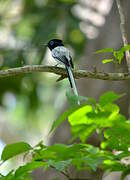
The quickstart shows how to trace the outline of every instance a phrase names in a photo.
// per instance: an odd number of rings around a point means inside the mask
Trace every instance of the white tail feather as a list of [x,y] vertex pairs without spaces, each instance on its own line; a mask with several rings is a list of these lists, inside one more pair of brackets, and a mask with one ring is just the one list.
[[[71,82],[70,83],[72,87],[73,91],[76,96],[78,96],[78,93],[76,85],[73,74],[71,68],[71,67],[66,66],[66,68],[68,72],[69,79]],[[80,105],[80,101],[79,100],[77,101],[78,105]]]

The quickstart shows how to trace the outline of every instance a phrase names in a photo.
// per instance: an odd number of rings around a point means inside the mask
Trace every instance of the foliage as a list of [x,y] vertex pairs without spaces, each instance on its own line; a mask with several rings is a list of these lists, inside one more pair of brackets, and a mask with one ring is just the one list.
[[96,51],[96,54],[103,53],[112,53],[112,56],[114,56],[110,59],[103,59],[102,62],[104,64],[112,62],[115,64],[121,64],[122,61],[124,57],[126,51],[130,50],[130,45],[127,45],[123,47],[119,50],[115,50],[112,48],[107,48]]
[[[78,171],[85,170],[94,172],[98,169],[113,171],[122,171],[122,180],[130,171],[130,167],[129,163],[122,161],[130,156],[129,146],[130,148],[130,122],[120,113],[120,109],[114,102],[124,95],[117,94],[111,91],[101,96],[98,103],[93,99],[87,98],[86,103],[84,103],[80,106],[72,106],[61,115],[53,124],[52,131],[60,125],[64,120],[68,119],[70,126],[72,134],[72,142],[74,142],[69,145],[61,144],[56,144],[49,146],[45,146],[42,141],[34,147],[29,146],[27,143],[18,143],[7,145],[3,151],[1,160],[5,161],[13,157],[26,151],[26,153],[31,153],[32,157],[31,161],[22,166],[18,167],[17,171],[13,170],[6,176],[1,175],[0,179],[3,180],[5,179],[8,180],[16,179],[21,180],[26,179],[30,179],[30,172],[38,168],[42,168],[45,170],[49,168],[53,168],[64,175],[69,179],[71,175],[68,173],[70,168],[73,167]],[[99,146],[95,146],[87,143],[88,138],[95,134],[96,133],[100,140]],[[81,142],[77,143],[73,141],[78,138],[79,138]],[[13,154],[12,152],[11,149],[13,149]]]

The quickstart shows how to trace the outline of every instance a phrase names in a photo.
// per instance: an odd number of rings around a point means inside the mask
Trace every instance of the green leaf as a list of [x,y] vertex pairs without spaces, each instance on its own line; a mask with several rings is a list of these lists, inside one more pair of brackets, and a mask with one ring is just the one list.
[[67,99],[69,100],[70,106],[73,106],[71,107],[76,106],[77,106],[77,102],[80,101],[80,102],[83,101],[87,102],[88,100],[88,98],[84,96],[77,96],[72,93],[73,92],[67,91],[66,94]]
[[[72,164],[79,170],[92,169],[92,171],[96,171],[96,170],[103,162],[105,158],[100,152],[98,152],[94,154],[90,152],[87,152],[87,148],[86,151],[83,155],[84,156],[75,157],[77,158],[72,159]],[[94,146],[93,148],[95,148]]]
[[121,117],[114,122],[112,127],[108,129],[107,128],[104,132],[104,136],[106,140],[106,141],[102,143],[102,147],[104,148],[109,147],[109,149],[115,149],[121,151],[127,151],[130,145],[130,135],[129,137],[130,131],[130,123],[128,121],[124,121],[122,118],[122,116],[119,116]]
[[3,151],[1,156],[1,160],[5,161],[19,154],[23,153],[32,149],[32,148],[28,143],[22,142],[17,142],[19,143],[15,143],[6,145]]
[[15,178],[17,178],[21,176],[25,176],[24,175],[29,173],[38,168],[42,167],[46,167],[48,165],[46,164],[48,163],[44,162],[39,161],[41,162],[36,161],[38,162],[35,161],[33,162],[27,163],[27,164],[18,168],[15,173]]
[[101,61],[103,62],[101,63],[105,64],[111,62],[113,62],[113,59],[105,59]]
[[48,166],[52,167],[52,166],[56,168],[56,170],[61,171],[65,171],[71,163],[72,160],[70,159],[65,161],[61,161],[49,160],[48,162]]
[[69,116],[69,122],[71,126],[83,124],[87,124],[87,119],[86,114],[93,111],[92,106],[88,105],[81,107],[78,109],[72,112]]
[[52,126],[51,131],[50,129],[50,133],[55,129],[63,122],[67,119],[69,115],[70,115],[75,111],[79,109],[84,106],[86,105],[80,105],[82,106],[72,107],[71,107],[66,111],[56,120]]
[[[51,160],[55,160],[56,162],[58,161],[62,161],[74,158],[75,157],[77,157],[81,149],[82,149],[87,146],[81,144],[77,144],[67,145],[69,146],[62,144],[56,144],[51,146],[50,146],[45,149],[46,150],[41,150],[40,152],[40,156],[43,158],[41,159],[47,161],[51,159]],[[37,157],[34,157],[36,161],[37,159],[38,161]]]
[[82,125],[77,125],[71,126],[71,130],[73,137],[72,136],[72,141],[73,141],[79,137],[82,143],[85,143],[87,138],[95,131],[96,131],[96,125],[92,124],[88,125],[80,124]]
[[85,142],[87,137],[91,135],[94,131],[96,129],[95,125],[90,123],[88,120],[87,116],[86,116],[89,112],[93,112],[93,107],[89,105],[87,105],[75,111],[70,115],[69,114],[69,119],[68,119],[71,126],[71,131],[73,136],[72,140],[73,140],[78,137],[80,138],[82,142]]
[[122,46],[121,51],[124,52],[130,50],[130,45],[127,45],[123,47]]
[[99,103],[101,107],[102,105],[102,107],[106,105],[107,104],[111,103],[116,100],[117,100],[121,97],[125,95],[123,94],[116,94],[115,92],[111,91],[104,93],[101,97],[100,95]]
[[120,64],[124,56],[124,52],[120,51],[114,51],[113,55],[114,55],[115,58],[118,62]]
[[107,48],[99,50],[98,51],[97,49],[96,54],[100,53],[113,52],[115,50],[112,48]]

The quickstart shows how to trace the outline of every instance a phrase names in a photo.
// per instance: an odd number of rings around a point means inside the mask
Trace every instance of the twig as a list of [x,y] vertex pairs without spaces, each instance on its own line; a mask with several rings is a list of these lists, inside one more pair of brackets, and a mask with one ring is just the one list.
[[[64,68],[52,66],[36,65],[30,65],[26,66],[14,68],[12,68],[5,70],[0,70],[0,77],[1,79],[6,77],[10,77],[14,76],[21,75],[29,73],[40,72],[47,72],[56,74],[61,76],[60,79],[63,79],[67,77],[66,70]],[[73,70],[74,76],[76,79],[83,78],[89,78],[105,80],[117,81],[126,80],[130,80],[130,72],[126,73],[113,73],[99,72],[95,72],[84,70]]]
[[[125,23],[125,17],[122,4],[121,1],[122,0],[116,0],[117,6],[119,11],[120,19],[120,23],[121,21],[120,26],[121,32],[124,45],[124,46],[128,45],[127,32],[126,34]],[[126,57],[127,64],[129,73],[130,71],[130,53],[128,49],[125,53]]]

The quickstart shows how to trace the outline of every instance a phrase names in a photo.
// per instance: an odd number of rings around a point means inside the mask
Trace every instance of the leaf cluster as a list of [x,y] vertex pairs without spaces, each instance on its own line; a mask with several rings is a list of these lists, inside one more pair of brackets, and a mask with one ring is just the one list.
[[113,48],[107,48],[96,51],[96,54],[103,53],[112,53],[112,56],[114,56],[110,59],[103,59],[102,62],[104,64],[112,62],[115,64],[121,64],[122,61],[124,57],[125,53],[125,52],[130,50],[130,45],[127,45],[118,50],[114,50]]
[[[63,144],[55,144],[51,146],[45,146],[42,141],[35,146],[36,147],[32,147],[28,144],[24,142],[20,142],[12,144],[7,145],[4,149],[1,157],[1,161],[4,162],[17,155],[25,152],[25,156],[30,152],[32,157],[31,161],[22,166],[20,166],[17,170],[13,170],[5,176],[1,175],[0,178],[2,180],[9,180],[16,179],[21,180],[26,179],[30,179],[30,172],[38,168],[41,168],[45,170],[49,168],[53,168],[64,175],[69,179],[71,176],[69,173],[70,168],[72,167],[79,171],[83,170],[95,172],[98,169],[113,171],[122,171],[122,180],[130,171],[130,164],[124,161],[129,159],[130,153],[129,149],[130,145],[130,122],[124,116],[120,114],[120,109],[114,102],[123,96],[110,91],[101,96],[98,103],[95,99],[84,98],[87,101],[80,106],[74,106],[72,102],[72,104],[54,123],[51,130],[52,131],[60,125],[64,121],[67,119],[70,124],[72,135],[72,140],[71,144],[67,145]],[[100,143],[98,147],[92,145],[87,143],[87,139],[95,133],[100,137]],[[81,142],[79,143],[75,143],[74,140],[79,138]],[[69,100],[73,100],[73,98]]]

